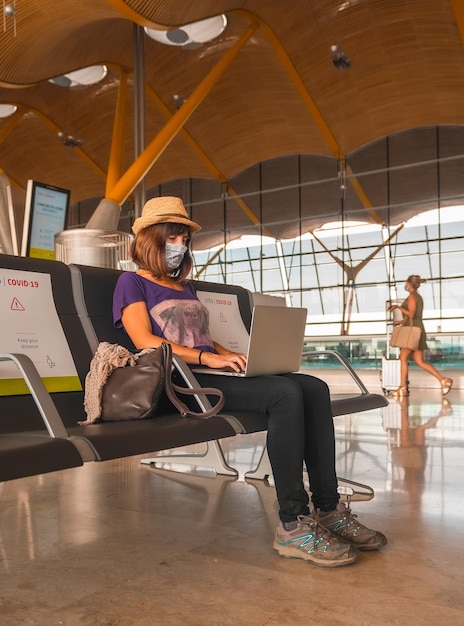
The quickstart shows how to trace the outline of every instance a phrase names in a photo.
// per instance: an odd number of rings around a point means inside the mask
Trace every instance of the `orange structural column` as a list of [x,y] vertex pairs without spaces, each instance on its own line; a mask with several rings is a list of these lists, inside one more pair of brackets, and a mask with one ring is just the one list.
[[143,178],[177,134],[182,128],[196,109],[208,94],[246,44],[258,27],[258,23],[252,23],[237,41],[225,54],[193,92],[187,100],[146,148],[115,185],[107,192],[106,197],[121,205],[139,182]]
[[112,188],[121,177],[123,170],[124,157],[125,123],[127,104],[127,93],[128,77],[127,72],[121,71],[114,121],[113,132],[109,160],[106,188],[106,192]]

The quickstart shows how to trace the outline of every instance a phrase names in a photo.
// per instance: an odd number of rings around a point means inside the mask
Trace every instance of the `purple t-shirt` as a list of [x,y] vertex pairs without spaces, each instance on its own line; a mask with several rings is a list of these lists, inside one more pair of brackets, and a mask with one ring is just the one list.
[[159,285],[133,272],[125,272],[118,278],[113,297],[113,313],[114,325],[118,328],[122,328],[121,316],[123,308],[135,302],[145,302],[149,313],[153,334],[174,343],[187,347],[212,352],[216,352],[209,330],[209,313],[206,307],[199,301],[191,284],[187,283],[181,291]]

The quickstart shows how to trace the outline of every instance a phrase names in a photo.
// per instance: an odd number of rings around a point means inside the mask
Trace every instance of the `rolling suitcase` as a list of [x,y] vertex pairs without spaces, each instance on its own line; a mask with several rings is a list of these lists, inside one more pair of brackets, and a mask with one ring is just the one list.
[[396,310],[392,311],[389,311],[389,307],[393,302],[390,300],[386,302],[387,318],[386,322],[387,332],[386,343],[387,347],[386,354],[382,359],[381,380],[382,389],[385,395],[386,394],[399,388],[401,383],[400,360],[390,355],[390,340],[393,323],[402,319],[401,313]]
[[381,381],[382,389],[384,393],[388,393],[397,389],[400,387],[401,380],[400,377],[400,360],[396,358],[387,358],[383,357],[382,360]]

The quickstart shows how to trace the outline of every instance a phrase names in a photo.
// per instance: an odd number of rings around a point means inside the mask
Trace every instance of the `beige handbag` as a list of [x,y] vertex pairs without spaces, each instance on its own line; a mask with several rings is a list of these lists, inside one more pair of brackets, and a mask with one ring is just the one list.
[[412,350],[418,350],[422,329],[412,325],[412,319],[409,317],[409,324],[405,324],[406,320],[400,325],[394,326],[390,341],[390,346],[395,347],[404,348]]

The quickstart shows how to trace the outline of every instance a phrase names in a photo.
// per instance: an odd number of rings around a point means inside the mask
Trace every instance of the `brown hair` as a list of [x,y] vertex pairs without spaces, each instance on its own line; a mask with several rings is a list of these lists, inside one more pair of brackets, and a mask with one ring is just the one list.
[[[192,268],[193,263],[189,251],[185,254],[181,265],[174,271],[170,270],[165,259],[165,244],[166,240],[169,236],[186,234],[190,237],[190,229],[185,225],[181,223],[167,223],[154,224],[142,229],[136,236],[131,244],[130,251],[131,257],[134,263],[141,269],[148,270],[155,279],[162,279],[173,278],[179,282],[184,283]],[[190,241],[185,244],[188,246]]]
[[422,278],[418,275],[410,275],[406,280],[407,283],[410,283],[414,290],[418,289],[422,283],[426,282],[426,279]]

